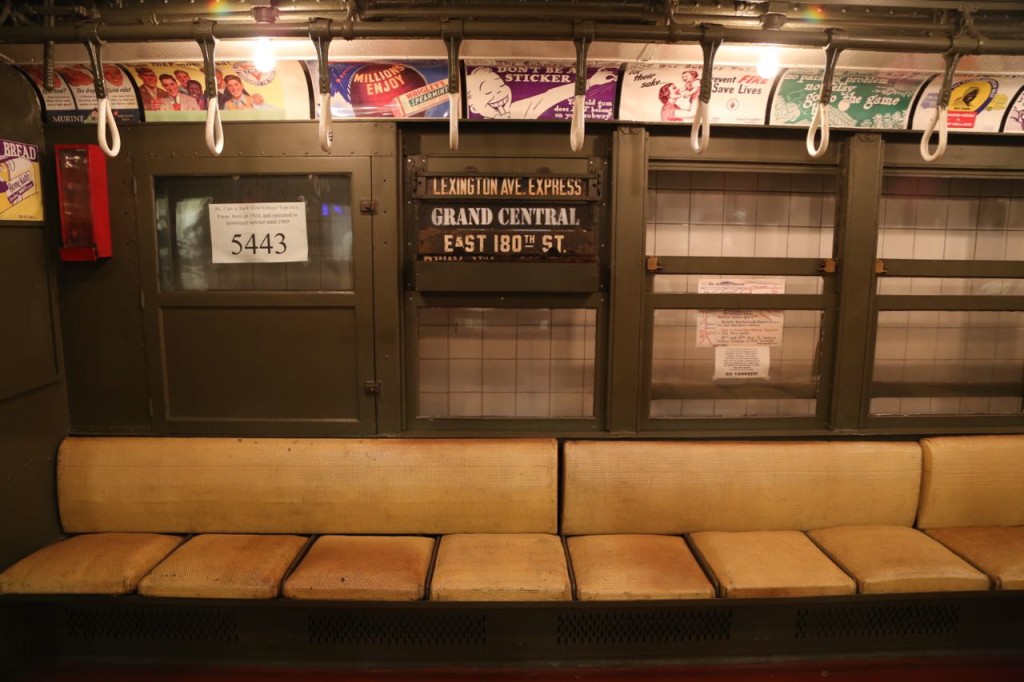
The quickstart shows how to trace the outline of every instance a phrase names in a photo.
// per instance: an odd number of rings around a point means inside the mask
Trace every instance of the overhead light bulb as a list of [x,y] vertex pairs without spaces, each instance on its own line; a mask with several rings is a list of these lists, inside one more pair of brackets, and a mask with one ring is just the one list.
[[257,38],[253,53],[253,64],[260,72],[269,72],[274,70],[276,65],[276,58],[270,40],[265,37]]
[[761,55],[756,67],[758,75],[765,79],[772,79],[777,75],[780,69],[778,53],[778,49],[774,46],[768,45],[762,48]]

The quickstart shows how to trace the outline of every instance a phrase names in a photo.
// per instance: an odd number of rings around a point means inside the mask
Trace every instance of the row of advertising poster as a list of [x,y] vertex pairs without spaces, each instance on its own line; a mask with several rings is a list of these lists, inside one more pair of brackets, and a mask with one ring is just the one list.
[[[210,98],[216,98],[225,120],[301,120],[319,117],[317,62],[280,61],[272,71],[260,71],[249,61],[219,63],[215,73],[216,91],[206,87],[206,75],[198,63],[170,62],[105,66],[104,78],[115,114],[121,122],[201,120]],[[448,118],[449,112],[447,64],[442,61],[377,61],[329,63],[331,118]],[[700,94],[702,65],[631,63],[588,66],[585,111],[587,120],[680,123],[692,122]],[[463,119],[568,120],[572,116],[576,77],[574,64],[500,61],[481,62],[463,61],[462,81],[464,110],[458,113]],[[939,74],[926,72],[837,69],[829,109],[829,122],[835,128],[924,129],[936,109],[940,84]],[[808,126],[821,90],[821,69],[789,68],[769,80],[758,75],[754,66],[715,66],[709,109],[711,124]],[[962,131],[1024,133],[1024,74],[992,75],[963,73],[956,76],[949,105],[949,128]],[[96,119],[96,101],[91,70],[82,64],[57,66],[53,91],[44,90],[41,66],[20,67],[38,88],[49,123],[82,123]]]

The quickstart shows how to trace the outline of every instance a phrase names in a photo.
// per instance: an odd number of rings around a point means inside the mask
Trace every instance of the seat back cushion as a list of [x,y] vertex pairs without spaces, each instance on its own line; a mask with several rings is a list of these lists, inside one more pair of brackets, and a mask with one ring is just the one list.
[[1024,526],[1024,435],[930,437],[922,441],[923,455],[923,472],[918,527],[924,529],[950,527],[983,526]]
[[677,534],[703,531],[805,530],[843,525],[912,525],[915,516],[920,480],[920,447],[915,443],[877,442],[794,442],[576,441],[566,443],[563,504],[563,532],[568,535],[619,533]]
[[62,524],[67,533],[98,532],[355,534],[552,533],[557,531],[557,443],[544,439],[294,439],[82,437],[66,439],[59,450],[58,495]]

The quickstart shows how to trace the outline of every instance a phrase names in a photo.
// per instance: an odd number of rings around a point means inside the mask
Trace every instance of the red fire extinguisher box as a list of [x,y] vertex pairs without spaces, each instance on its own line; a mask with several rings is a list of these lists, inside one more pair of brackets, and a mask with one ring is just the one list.
[[62,240],[60,254],[63,261],[95,261],[112,255],[106,164],[106,159],[98,145],[61,144],[53,146],[56,158],[57,181]]

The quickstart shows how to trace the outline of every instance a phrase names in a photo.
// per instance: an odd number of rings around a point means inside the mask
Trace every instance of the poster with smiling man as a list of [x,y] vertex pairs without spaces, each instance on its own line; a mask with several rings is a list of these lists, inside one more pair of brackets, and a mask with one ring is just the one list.
[[[466,65],[465,99],[468,119],[531,119],[568,120],[572,119],[576,77],[575,64],[546,64],[530,62],[480,62]],[[614,105],[619,74],[617,66],[587,66],[587,90],[585,98],[585,118],[589,120],[611,120],[614,116]]]

